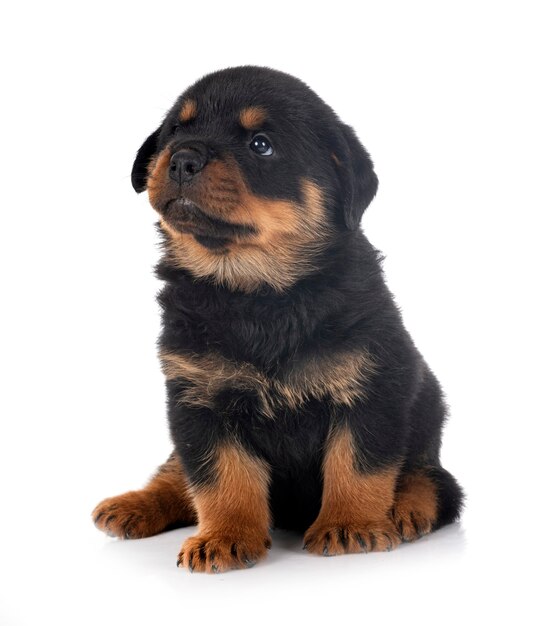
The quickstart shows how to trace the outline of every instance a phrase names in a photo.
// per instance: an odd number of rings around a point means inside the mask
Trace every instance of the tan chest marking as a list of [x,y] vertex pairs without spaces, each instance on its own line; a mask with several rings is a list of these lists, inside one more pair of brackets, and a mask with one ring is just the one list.
[[183,379],[189,383],[189,387],[182,395],[181,402],[194,406],[214,407],[214,398],[220,391],[231,388],[240,391],[255,391],[259,397],[262,414],[273,419],[277,410],[286,407],[296,409],[309,399],[330,399],[334,404],[353,405],[356,401],[365,398],[367,383],[376,370],[372,357],[365,352],[349,352],[313,359],[289,372],[283,379],[270,378],[249,363],[240,363],[227,359],[216,353],[200,355],[163,352],[160,356],[164,373],[168,379]]

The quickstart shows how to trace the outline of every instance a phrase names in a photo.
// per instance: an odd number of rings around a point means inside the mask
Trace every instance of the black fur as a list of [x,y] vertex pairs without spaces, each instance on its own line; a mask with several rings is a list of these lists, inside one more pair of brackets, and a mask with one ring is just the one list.
[[138,151],[132,170],[131,177],[132,184],[136,192],[140,193],[146,189],[147,179],[147,167],[152,156],[157,152],[158,140],[159,134],[160,136],[161,126],[147,138]]
[[[322,452],[329,428],[343,423],[351,428],[358,452],[355,465],[365,474],[401,462],[404,472],[423,468],[437,485],[440,513],[436,528],[458,518],[463,494],[454,479],[441,467],[439,458],[441,431],[446,412],[440,385],[411,340],[383,278],[378,253],[367,240],[360,227],[361,216],[377,190],[377,179],[371,160],[351,128],[342,123],[332,110],[300,80],[266,68],[241,67],[210,74],[186,91],[138,153],[131,178],[137,192],[145,189],[148,160],[170,142],[205,141],[215,157],[229,152],[236,159],[253,193],[266,198],[301,199],[299,180],[304,177],[314,181],[325,193],[328,215],[336,231],[328,248],[317,257],[318,270],[301,278],[282,293],[264,284],[251,294],[197,278],[164,259],[156,271],[165,284],[159,298],[163,313],[162,348],[169,351],[189,351],[199,354],[215,350],[228,359],[252,364],[270,378],[282,377],[291,362],[295,365],[319,355],[345,350],[367,350],[379,368],[371,378],[365,399],[350,407],[310,398],[299,410],[282,409],[275,419],[267,420],[259,410],[259,397],[230,387],[218,395],[214,409],[186,407],[179,401],[187,383],[175,380],[167,382],[169,420],[173,442],[193,484],[202,484],[213,479],[213,467],[205,460],[215,445],[226,440],[239,441],[251,454],[266,461],[272,470],[271,507],[276,526],[304,529],[313,522],[319,510],[322,490]],[[263,130],[276,147],[275,157],[261,161],[247,149],[248,132],[232,125],[236,110],[249,105],[265,105],[276,119]],[[199,104],[197,118],[177,131],[176,118],[184,101],[193,96]]]

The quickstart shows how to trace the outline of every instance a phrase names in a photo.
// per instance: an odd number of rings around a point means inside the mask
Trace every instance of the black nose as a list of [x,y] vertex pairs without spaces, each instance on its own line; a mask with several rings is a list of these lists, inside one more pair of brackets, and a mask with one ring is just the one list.
[[169,176],[177,182],[182,183],[190,180],[203,169],[207,161],[207,154],[204,146],[189,147],[179,148],[172,156],[170,160],[169,171]]

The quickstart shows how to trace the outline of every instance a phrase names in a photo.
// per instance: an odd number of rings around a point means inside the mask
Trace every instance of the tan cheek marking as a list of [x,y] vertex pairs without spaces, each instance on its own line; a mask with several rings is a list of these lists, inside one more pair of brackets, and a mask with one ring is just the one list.
[[[240,224],[246,224],[255,226],[259,232],[259,236],[254,240],[259,244],[273,233],[294,233],[299,229],[300,223],[297,204],[289,201],[265,198],[251,194],[241,174],[238,164],[233,161],[211,163],[207,169],[207,175],[215,181],[214,187],[221,181],[232,180],[235,186],[235,191],[229,204],[219,210],[217,206],[208,206],[221,217]],[[311,199],[311,191],[315,196],[314,202],[317,202],[322,193],[317,189],[313,190],[314,184],[304,180],[306,200],[307,205]]]
[[257,245],[265,243],[273,236],[279,234],[289,234],[296,231],[298,224],[298,217],[295,205],[289,201],[264,199],[252,195],[243,197],[241,205],[236,212],[239,220],[245,223],[253,223],[260,234],[254,239]]
[[[279,220],[283,225],[288,219],[286,213],[290,213],[292,206],[291,202],[274,200],[256,196],[249,191],[241,173],[239,166],[234,160],[229,159],[225,161],[215,161],[207,165],[202,174],[206,181],[200,180],[199,190],[193,200],[198,200],[200,205],[205,207],[217,217],[239,224],[252,225],[259,229],[263,227],[268,228],[272,223],[275,227]],[[220,187],[231,187],[231,191],[226,191],[224,200],[214,201],[214,195],[219,196],[218,189]]]
[[191,121],[196,118],[197,112],[197,106],[195,101],[191,99],[187,99],[184,103],[179,113],[179,122],[184,123]]
[[[322,191],[313,181],[302,179],[303,199],[301,203],[282,200],[274,200],[257,196],[250,192],[236,163],[228,160],[210,163],[203,175],[207,177],[206,187],[198,190],[192,199],[217,217],[234,223],[253,226],[258,234],[238,238],[227,245],[224,253],[210,250],[198,243],[192,235],[173,231],[168,224],[162,223],[162,227],[169,236],[166,245],[170,264],[187,268],[196,277],[207,278],[216,284],[225,284],[228,288],[252,292],[264,284],[270,285],[277,291],[283,291],[301,277],[315,269],[315,256],[327,245],[332,229],[327,218]],[[225,197],[218,201],[218,185],[228,186]]]
[[259,128],[264,122],[266,120],[267,114],[266,110],[262,107],[258,106],[253,106],[242,109],[239,115],[239,121],[243,128],[247,130],[254,130]]
[[234,288],[240,288],[247,291],[253,290],[264,282],[281,291],[314,268],[313,257],[324,245],[329,229],[326,218],[322,191],[311,181],[303,180],[304,201],[302,205],[284,200],[272,200],[255,196],[246,191],[241,194],[239,202],[232,211],[233,221],[253,225],[256,229],[258,234],[234,245],[230,245],[230,252],[215,273],[218,282],[225,282]]
[[239,223],[247,223],[253,225],[259,233],[244,242],[246,246],[251,245],[265,250],[267,254],[266,263],[277,263],[277,258],[284,260],[290,264],[295,262],[299,265],[300,257],[305,258],[307,254],[303,247],[320,242],[328,230],[322,192],[313,182],[303,179],[302,184],[302,190],[304,198],[303,204],[282,200],[275,200],[259,197],[245,191],[241,194],[239,203],[233,213]]
[[148,172],[147,187],[149,200],[153,207],[157,204],[158,197],[165,187],[171,156],[170,151],[167,147],[158,155],[152,158],[148,166]]

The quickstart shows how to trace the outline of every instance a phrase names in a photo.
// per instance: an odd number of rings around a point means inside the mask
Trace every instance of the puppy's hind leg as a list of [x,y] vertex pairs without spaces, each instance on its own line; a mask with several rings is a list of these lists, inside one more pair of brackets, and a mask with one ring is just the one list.
[[160,468],[144,489],[133,491],[114,497],[103,500],[94,510],[92,516],[96,527],[110,535],[125,539],[142,538],[157,534],[172,526],[183,525],[193,525],[197,522],[193,502],[189,493],[188,484],[180,460],[174,452]]
[[393,512],[394,522],[404,541],[412,541],[458,519],[463,505],[463,493],[457,482],[449,472],[438,465],[409,469],[404,469],[400,475],[396,491]]

